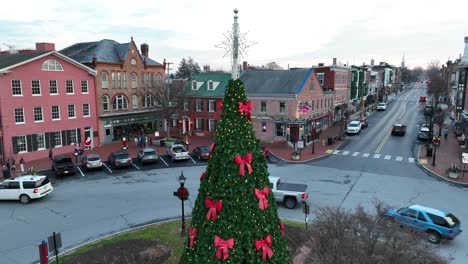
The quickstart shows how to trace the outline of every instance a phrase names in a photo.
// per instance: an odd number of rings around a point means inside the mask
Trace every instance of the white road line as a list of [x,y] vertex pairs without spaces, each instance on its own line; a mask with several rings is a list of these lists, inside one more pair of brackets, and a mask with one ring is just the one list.
[[351,155],[353,156],[357,156],[361,153],[359,152],[355,152]]
[[343,155],[347,155],[351,152],[349,151],[345,151],[341,154]]
[[369,153],[365,153],[364,152],[363,157],[369,157],[371,155]]
[[395,160],[398,161],[402,161],[403,159],[403,157],[397,156]]
[[80,167],[78,166],[75,167],[79,170],[79,171],[83,178],[85,176]]
[[159,156],[159,159],[163,161],[163,163],[167,166],[165,167],[169,167],[168,163],[166,163],[166,161],[161,157],[163,156]]
[[112,172],[112,170],[104,163],[102,163],[111,174]]
[[340,150],[336,150],[332,153],[335,154],[339,154],[340,152]]
[[374,154],[373,158],[375,159],[379,159],[381,155],[382,154]]
[[133,163],[132,164],[136,169],[140,170],[140,168],[136,165]]
[[415,159],[413,158],[408,158],[408,162],[412,162],[411,163],[415,162]]
[[391,158],[391,156],[389,155],[387,155],[383,158],[386,160],[390,160]]

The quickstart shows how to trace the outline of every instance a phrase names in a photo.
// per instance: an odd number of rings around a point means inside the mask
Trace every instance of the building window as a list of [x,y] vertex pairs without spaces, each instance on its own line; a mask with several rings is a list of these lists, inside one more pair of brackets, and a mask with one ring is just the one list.
[[132,88],[137,88],[137,77],[136,73],[133,73],[131,74]]
[[53,59],[47,59],[42,65],[42,70],[47,71],[63,71],[63,68],[61,64],[57,60]]
[[122,73],[123,81],[122,86],[123,88],[127,88],[127,77],[126,72],[124,72]]
[[131,58],[131,62],[130,60],[131,64],[132,65],[136,65],[136,59],[135,58]]
[[280,102],[279,105],[279,112],[281,113],[285,113],[286,111],[285,106],[285,102]]
[[320,100],[321,104],[320,102],[320,108],[323,108],[323,99]]
[[119,95],[115,96],[112,103],[113,103],[113,110],[126,110],[128,107],[128,102],[126,97],[122,95]]
[[155,74],[153,73],[151,73],[151,77],[150,84],[151,87],[155,87],[155,83],[156,85],[155,80]]
[[59,106],[52,106],[52,120],[60,120],[60,113]]
[[145,75],[143,71],[141,74],[141,87],[145,87]]
[[188,111],[189,110],[188,107],[189,107],[188,100],[185,99],[183,103],[183,109],[184,111]]
[[58,95],[58,91],[57,80],[49,80],[49,87],[50,95]]
[[216,112],[216,101],[214,100],[209,100],[209,112]]
[[74,94],[73,80],[66,80],[66,93],[69,94]]
[[36,137],[37,150],[42,150],[46,149],[45,140],[45,134],[43,133],[39,133],[41,134],[36,134],[36,135],[35,139]]
[[120,88],[122,87],[121,78],[121,72],[117,72],[117,87]]
[[213,81],[208,81],[208,90],[213,91],[214,90],[214,86]]
[[275,123],[276,136],[285,136],[285,133],[284,124],[280,123]]
[[15,123],[18,124],[24,124],[25,122],[24,113],[24,109],[22,108],[15,108],[14,111],[15,119]]
[[71,118],[76,118],[76,112],[75,105],[71,104],[73,105],[68,105],[68,117]]
[[319,84],[323,86],[324,84],[324,73],[319,73],[318,72],[317,77]]
[[137,95],[133,95],[132,99],[133,105],[133,109],[138,109],[138,97]]
[[90,105],[88,104],[83,104],[83,117],[89,117],[90,115]]
[[17,149],[18,153],[22,153],[27,152],[27,144],[26,135],[21,135],[23,136],[17,136]]
[[162,76],[159,72],[157,75],[157,84],[158,86],[162,86]]
[[81,83],[81,91],[83,94],[87,94],[89,93],[88,88],[88,81],[86,80],[82,80]]
[[155,104],[153,96],[150,94],[146,94],[148,95],[143,96],[143,103],[142,107],[145,108],[154,106]]
[[209,131],[214,131],[216,130],[216,126],[217,124],[216,120],[213,119],[209,119]]
[[146,78],[146,87],[151,87],[150,78],[150,73],[147,73],[145,74]]
[[34,107],[33,112],[34,110],[34,121],[37,122],[41,122],[45,121],[43,119],[43,112],[42,107]]
[[105,94],[102,98],[103,111],[109,111],[109,97],[106,95]]
[[199,112],[203,111],[203,101],[200,99],[196,99],[196,111]]
[[116,85],[115,72],[111,72],[112,87],[112,88],[116,88]]
[[192,81],[192,90],[198,90],[197,86],[197,82],[196,81]]
[[54,131],[56,132],[52,132],[51,135],[53,141],[53,145],[56,147],[61,147],[62,145],[62,140],[61,131]]
[[262,101],[261,103],[261,107],[260,112],[266,112],[267,110],[267,105],[265,101]]
[[101,88],[108,88],[108,76],[107,72],[102,72],[101,75]]
[[261,122],[261,131],[263,132],[267,132],[267,126],[266,122]]
[[203,123],[203,119],[196,118],[195,121],[195,129],[198,130],[203,130],[203,125],[202,127]]
[[22,94],[22,90],[21,81],[19,80],[12,80],[12,92],[13,96],[21,96]]
[[78,142],[78,134],[76,129],[71,129],[73,130],[68,130],[67,133],[69,136],[69,140],[74,143]]
[[39,80],[32,80],[32,95],[41,95],[41,91],[40,82]]

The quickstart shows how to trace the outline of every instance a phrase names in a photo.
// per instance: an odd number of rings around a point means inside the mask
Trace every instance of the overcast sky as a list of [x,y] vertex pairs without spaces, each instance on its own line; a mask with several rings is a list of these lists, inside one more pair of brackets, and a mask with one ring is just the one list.
[[182,57],[191,57],[202,66],[208,64],[214,69],[230,70],[230,57],[223,57],[225,50],[214,47],[225,40],[225,36],[232,27],[234,7],[239,9],[240,32],[247,33],[246,41],[255,44],[246,50],[246,54],[241,60],[259,66],[275,60],[281,67],[310,67],[320,63],[331,64],[334,57],[343,63],[356,64],[369,63],[372,58],[377,62],[384,61],[399,66],[404,53],[407,67],[426,66],[430,61],[438,60],[442,63],[459,56],[464,50],[464,36],[468,36],[468,0],[354,0],[305,1],[249,0],[227,1],[217,0],[177,1],[146,0],[130,1],[104,0],[11,0],[2,2],[0,6],[0,46],[2,50],[9,49],[3,43],[14,45],[17,49],[33,48],[36,42],[54,42],[58,51],[75,43],[112,39],[121,43],[129,42],[132,35],[138,47],[145,42],[149,44],[149,57],[161,63],[165,59],[176,64],[171,68],[175,71]]

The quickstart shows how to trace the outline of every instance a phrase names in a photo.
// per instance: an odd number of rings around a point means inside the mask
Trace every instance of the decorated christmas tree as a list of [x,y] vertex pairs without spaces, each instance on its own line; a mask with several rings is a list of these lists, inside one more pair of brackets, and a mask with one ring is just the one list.
[[180,263],[233,263],[237,264],[248,263],[274,263],[285,264],[290,263],[290,258],[284,238],[284,227],[278,216],[276,202],[269,186],[267,161],[256,137],[250,117],[251,103],[247,99],[243,83],[239,80],[231,81],[227,86],[224,100],[222,106],[222,113],[216,131],[216,136],[211,149],[210,157],[206,171],[200,177],[201,183],[192,216],[189,232]]

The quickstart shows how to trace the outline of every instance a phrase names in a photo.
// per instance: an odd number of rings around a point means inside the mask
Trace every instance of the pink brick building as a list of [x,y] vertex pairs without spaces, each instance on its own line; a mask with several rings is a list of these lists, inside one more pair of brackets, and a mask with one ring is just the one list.
[[65,153],[73,150],[72,142],[80,142],[83,147],[85,139],[89,137],[93,139],[93,144],[98,145],[96,105],[95,92],[95,71],[55,51],[52,43],[37,43],[36,48],[37,52],[0,55],[0,105],[1,127],[0,148],[2,160],[15,158],[17,163],[22,155],[27,165],[27,161],[47,157],[49,153],[48,149],[52,147],[54,155]]

